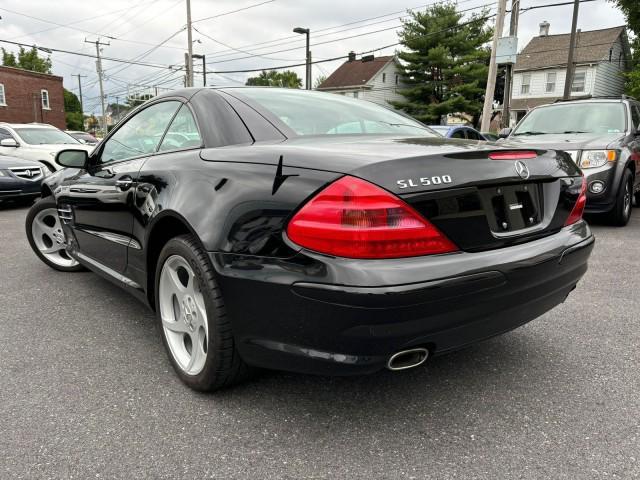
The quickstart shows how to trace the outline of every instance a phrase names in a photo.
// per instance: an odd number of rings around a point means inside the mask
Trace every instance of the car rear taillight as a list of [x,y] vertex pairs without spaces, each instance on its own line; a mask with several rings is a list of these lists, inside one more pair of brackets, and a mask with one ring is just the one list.
[[500,151],[496,152],[491,152],[488,157],[493,160],[514,160],[531,159],[537,157],[537,153],[534,151]]
[[395,258],[447,253],[457,251],[457,247],[434,226],[398,197],[366,181],[354,177],[346,176],[331,184],[315,196],[297,212],[288,224],[287,233],[290,240],[303,247],[321,253],[341,257],[371,259]]
[[582,177],[582,182],[580,192],[577,200],[566,222],[565,221],[565,226],[571,225],[575,223],[581,219],[586,205],[587,199],[586,193],[587,191],[587,182],[585,178],[586,177]]

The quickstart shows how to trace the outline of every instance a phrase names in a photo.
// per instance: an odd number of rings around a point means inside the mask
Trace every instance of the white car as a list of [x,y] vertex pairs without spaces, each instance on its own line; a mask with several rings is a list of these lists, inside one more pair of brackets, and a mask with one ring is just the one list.
[[13,124],[0,122],[0,154],[39,162],[51,172],[61,169],[55,162],[56,153],[66,148],[85,149],[89,152],[93,150],[94,146],[85,145],[66,133],[51,125],[34,123],[24,124]]

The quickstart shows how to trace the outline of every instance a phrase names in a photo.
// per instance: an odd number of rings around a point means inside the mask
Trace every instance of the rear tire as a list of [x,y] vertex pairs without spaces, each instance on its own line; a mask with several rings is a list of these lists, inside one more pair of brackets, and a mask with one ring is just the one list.
[[26,218],[25,225],[27,238],[32,249],[41,260],[50,267],[58,271],[69,272],[84,271],[85,269],[78,261],[69,256],[66,250],[66,241],[57,212],[56,201],[50,196],[39,200],[30,208]]
[[632,209],[633,187],[633,175],[630,170],[626,169],[623,176],[617,196],[615,205],[609,215],[612,223],[617,226],[625,226],[629,221]]
[[214,270],[206,253],[192,235],[182,235],[169,240],[160,253],[156,268],[155,295],[156,314],[165,348],[176,373],[185,384],[198,391],[211,391],[230,386],[243,380],[249,375],[249,369],[237,352],[229,318],[227,317],[224,302],[214,276]]

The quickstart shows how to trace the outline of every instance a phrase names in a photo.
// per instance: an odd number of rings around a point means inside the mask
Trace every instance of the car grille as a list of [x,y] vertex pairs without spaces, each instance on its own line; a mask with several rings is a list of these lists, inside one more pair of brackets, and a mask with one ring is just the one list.
[[22,179],[33,181],[37,181],[43,177],[42,169],[39,167],[13,167],[8,169],[16,176]]

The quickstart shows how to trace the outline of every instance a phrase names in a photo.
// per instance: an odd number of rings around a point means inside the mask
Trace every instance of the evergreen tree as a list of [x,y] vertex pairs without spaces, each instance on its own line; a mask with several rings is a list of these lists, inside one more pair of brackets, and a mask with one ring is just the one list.
[[399,91],[407,101],[392,102],[392,104],[425,123],[439,123],[442,115],[460,112],[472,115],[475,123],[481,113],[488,71],[488,62],[490,51],[487,45],[493,34],[493,29],[487,25],[487,11],[474,15],[468,20],[463,20],[463,14],[458,12],[454,4],[440,4],[431,6],[422,12],[411,11],[409,20],[404,21],[403,29],[399,34],[400,43],[408,49],[397,54],[404,64],[401,74],[408,88]]
[[77,96],[71,91],[64,89],[64,103],[66,124],[66,128],[70,130],[78,130],[82,131],[84,128],[83,122],[84,118],[80,102]]

